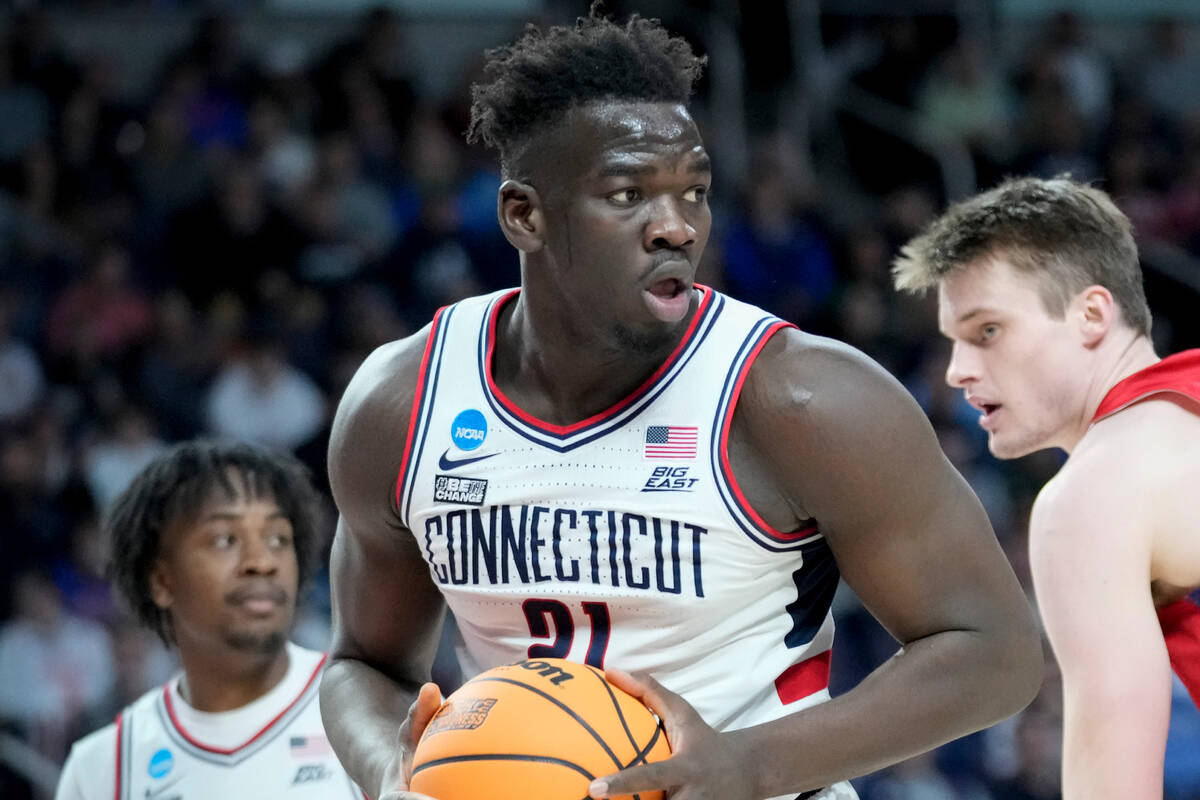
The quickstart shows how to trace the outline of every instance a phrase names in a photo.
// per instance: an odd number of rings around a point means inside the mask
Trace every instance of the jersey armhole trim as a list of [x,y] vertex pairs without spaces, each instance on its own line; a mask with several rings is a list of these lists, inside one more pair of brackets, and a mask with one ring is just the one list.
[[122,740],[124,720],[124,712],[118,714],[115,720],[116,731],[115,756],[115,763],[114,800],[120,800],[122,787]]
[[761,532],[777,542],[792,544],[811,537],[819,532],[815,523],[791,532],[782,531],[769,524],[750,504],[734,475],[728,456],[728,441],[731,425],[744,383],[753,364],[768,341],[778,332],[786,328],[799,328],[795,324],[781,320],[767,327],[743,361],[728,400],[718,442],[718,457],[722,476],[741,510]]
[[434,315],[423,353],[419,371],[417,384],[411,408],[407,434],[401,464],[397,475],[395,497],[397,514],[403,519],[403,490],[410,471],[414,439],[420,420],[420,413],[424,402],[428,376],[435,343],[440,332],[442,317],[449,306],[443,306]]

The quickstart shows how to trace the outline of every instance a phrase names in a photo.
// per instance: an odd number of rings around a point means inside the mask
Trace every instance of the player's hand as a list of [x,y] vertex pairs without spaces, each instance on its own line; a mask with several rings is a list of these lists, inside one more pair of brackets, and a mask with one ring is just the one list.
[[668,759],[625,769],[618,773],[598,779],[591,784],[590,795],[598,799],[664,789],[672,800],[753,800],[754,785],[751,760],[740,755],[723,736],[707,724],[689,703],[648,676],[638,677],[609,667],[605,672],[609,681],[645,703],[662,721],[673,753]]
[[426,727],[441,705],[441,694],[437,684],[425,683],[421,687],[416,698],[410,707],[407,715],[398,732],[396,753],[386,771],[376,800],[434,800],[428,796],[408,791],[413,756],[418,742]]

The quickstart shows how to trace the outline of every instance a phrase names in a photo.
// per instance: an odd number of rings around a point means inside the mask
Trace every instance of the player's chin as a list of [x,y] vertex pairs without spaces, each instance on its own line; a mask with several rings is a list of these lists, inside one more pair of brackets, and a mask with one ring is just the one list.
[[1036,451],[1038,447],[1024,440],[1020,440],[1012,436],[1006,436],[996,430],[989,434],[988,445],[989,450],[996,458],[1005,460],[1019,458]]
[[287,635],[290,625],[290,619],[287,625],[278,624],[270,625],[242,625],[227,629],[224,638],[227,644],[232,648],[240,652],[267,655],[274,655],[283,649],[287,641]]

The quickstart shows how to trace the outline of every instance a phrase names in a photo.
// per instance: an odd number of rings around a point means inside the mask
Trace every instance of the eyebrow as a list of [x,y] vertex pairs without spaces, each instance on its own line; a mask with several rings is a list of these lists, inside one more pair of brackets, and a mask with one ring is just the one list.
[[975,308],[961,315],[955,320],[956,324],[961,324],[967,322],[976,317],[985,314],[998,312],[985,306]]
[[[658,167],[651,164],[622,162],[616,161],[604,165],[597,172],[597,177],[603,178],[610,177],[639,177],[653,174],[659,172]],[[691,174],[703,174],[711,172],[711,158],[706,154],[695,159],[687,168],[687,172]]]
[[[216,511],[205,514],[200,518],[199,522],[230,520],[237,520],[243,518],[243,514],[226,511]],[[268,520],[283,519],[288,520],[287,516],[281,509],[268,515]]]

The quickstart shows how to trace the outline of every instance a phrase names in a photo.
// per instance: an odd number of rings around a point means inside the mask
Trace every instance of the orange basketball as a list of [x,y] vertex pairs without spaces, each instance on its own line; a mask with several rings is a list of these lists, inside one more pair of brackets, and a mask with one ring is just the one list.
[[[409,788],[440,800],[582,800],[592,780],[632,765],[665,759],[671,752],[658,719],[637,699],[606,681],[601,670],[560,659],[526,660],[483,672],[450,695],[428,725],[415,751]],[[630,800],[663,800],[662,791],[635,795]]]

